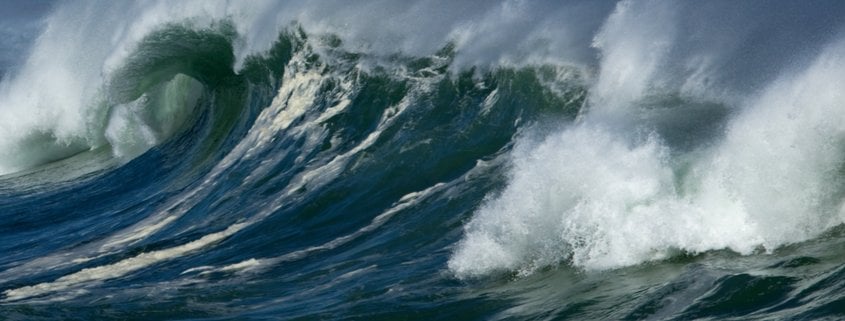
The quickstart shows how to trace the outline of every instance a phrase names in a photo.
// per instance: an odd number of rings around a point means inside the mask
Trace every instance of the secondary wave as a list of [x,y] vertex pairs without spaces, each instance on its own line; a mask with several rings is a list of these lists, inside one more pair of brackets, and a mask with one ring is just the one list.
[[[588,269],[617,268],[686,253],[696,253],[727,248],[746,255],[759,251],[770,252],[786,244],[804,241],[842,223],[842,196],[843,135],[839,110],[844,102],[835,88],[842,86],[842,46],[840,40],[824,47],[801,72],[783,74],[757,93],[739,100],[706,94],[711,83],[690,85],[701,78],[698,70],[680,86],[662,83],[659,68],[672,52],[673,28],[663,25],[674,21],[675,9],[662,4],[622,2],[593,43],[603,51],[602,66],[588,101],[590,109],[578,123],[547,135],[522,139],[512,156],[513,164],[509,186],[483,206],[466,228],[466,234],[448,265],[460,276],[474,276],[510,270],[525,276],[538,269],[565,263]],[[646,23],[644,28],[621,30],[631,23]],[[631,41],[641,35],[658,41]],[[618,35],[626,38],[618,42],[608,40]],[[642,14],[654,19],[647,22],[640,20]],[[692,135],[694,139],[676,136]],[[694,93],[685,93],[692,86]]]

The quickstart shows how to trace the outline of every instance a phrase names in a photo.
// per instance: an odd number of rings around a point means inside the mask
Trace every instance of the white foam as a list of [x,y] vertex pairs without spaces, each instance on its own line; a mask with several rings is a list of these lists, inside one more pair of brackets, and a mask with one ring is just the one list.
[[[108,1],[63,3],[50,18],[21,70],[0,82],[0,174],[60,158],[82,150],[125,141],[129,148],[115,151],[132,156],[161,140],[149,123],[141,120],[132,104],[115,107],[110,118],[103,85],[126,60],[140,39],[168,22],[188,23],[202,29],[221,19],[230,19],[242,37],[234,43],[238,66],[246,55],[268,49],[281,29],[298,20],[309,33],[332,32],[344,39],[344,46],[378,56],[400,53],[427,57],[451,41],[457,50],[453,69],[475,64],[512,65],[544,63],[586,65],[597,70],[589,99],[591,110],[578,126],[556,132],[540,142],[525,137],[515,153],[511,184],[479,211],[449,264],[460,275],[484,274],[494,270],[530,271],[567,260],[585,268],[610,268],[663,257],[676,248],[693,252],[726,247],[746,254],[758,246],[768,249],[817,235],[823,229],[839,222],[838,169],[842,152],[838,88],[842,88],[841,45],[832,45],[807,68],[801,62],[820,46],[812,40],[786,38],[748,48],[746,40],[760,35],[777,36],[779,29],[823,39],[839,26],[830,25],[818,30],[770,18],[793,13],[749,5],[667,3],[663,1],[622,1],[616,5],[509,1],[474,4],[429,0],[413,4],[372,1],[355,6],[329,1],[288,4],[271,1],[238,2],[197,0],[175,3],[163,0],[138,3]],[[307,135],[309,144],[323,138],[320,131],[305,133],[349,105],[345,99],[318,116],[307,114],[324,76],[290,68],[275,104],[261,115],[247,138],[218,164],[199,187],[181,196],[156,215],[114,235],[115,246],[143,239],[174,221],[206,195],[231,165],[264,149],[281,131],[298,130]],[[737,104],[738,116],[729,122],[725,138],[708,148],[673,157],[658,137],[631,139],[638,99],[665,92]],[[381,133],[378,129],[348,153],[311,165],[290,186],[323,185],[347,167],[349,157],[372,145]],[[318,121],[296,127],[296,119],[311,116]],[[261,213],[268,215],[285,204],[282,199]],[[55,263],[68,256],[64,252],[41,262]],[[379,128],[397,118],[384,114]],[[258,179],[263,172],[255,171],[249,179]],[[782,74],[773,84],[771,73]],[[269,162],[261,170],[274,168]]]
[[217,272],[241,272],[254,270],[262,265],[264,261],[252,258],[247,260],[232,264],[217,268],[210,266],[205,266],[194,268],[189,269],[181,273],[186,274],[194,272],[200,272],[199,275],[205,275]]
[[520,275],[529,274],[540,268],[565,264],[592,270],[615,268],[665,258],[679,251],[696,253],[726,248],[746,255],[760,250],[770,251],[784,245],[813,238],[833,226],[843,223],[842,198],[845,191],[841,170],[845,157],[845,116],[842,112],[845,97],[839,89],[845,86],[845,42],[832,44],[808,68],[797,74],[786,74],[772,84],[758,97],[744,105],[742,113],[729,122],[723,139],[688,153],[671,152],[654,134],[645,138],[619,128],[602,123],[601,118],[589,118],[538,141],[524,137],[512,153],[513,165],[508,186],[484,204],[466,227],[465,236],[457,246],[447,266],[459,277],[473,277],[498,272],[515,272]]
[[[240,37],[234,43],[237,69],[248,55],[265,52],[278,37],[278,32],[296,22],[311,34],[333,33],[343,40],[343,50],[366,53],[370,57],[388,57],[399,53],[414,56],[430,56],[449,43],[454,44],[456,54],[450,68],[454,70],[472,66],[520,66],[542,64],[585,66],[598,72],[591,100],[608,102],[595,108],[624,109],[624,102],[650,93],[653,88],[668,88],[688,94],[726,99],[728,92],[739,92],[765,85],[773,71],[787,70],[809,53],[839,27],[815,16],[829,16],[837,13],[810,6],[786,13],[774,6],[761,6],[751,2],[691,4],[660,1],[582,2],[507,1],[474,3],[426,0],[409,4],[372,0],[354,5],[333,1],[311,1],[299,4],[265,0],[247,2],[192,0],[176,2],[161,0],[140,2],[93,1],[60,3],[47,20],[25,63],[0,84],[0,149],[6,152],[0,159],[0,174],[15,171],[110,143],[105,132],[110,122],[117,132],[121,122],[108,117],[107,84],[145,36],[171,22],[204,29],[224,20],[230,21]],[[779,36],[748,49],[746,39],[774,34],[800,35],[792,38]]]
[[16,301],[32,297],[44,295],[49,293],[63,291],[96,282],[117,278],[157,263],[179,257],[206,247],[222,240],[234,234],[248,225],[244,222],[230,226],[223,231],[206,235],[199,239],[176,247],[141,254],[112,264],[84,269],[78,272],[64,276],[52,282],[47,282],[4,291],[5,298],[4,302]]
[[145,238],[155,233],[168,225],[175,220],[178,216],[172,215],[150,225],[144,225],[142,224],[138,225],[128,233],[121,233],[103,245],[103,249],[110,248],[115,248],[119,246],[123,246]]
[[[47,20],[43,31],[19,72],[5,78],[0,86],[0,106],[4,115],[0,119],[0,150],[7,151],[0,159],[0,174],[16,171],[118,141],[127,140],[126,148],[116,152],[131,156],[143,152],[146,146],[156,143],[125,107],[119,107],[109,118],[108,85],[115,71],[120,69],[145,36],[169,23],[189,24],[197,28],[206,28],[222,20],[231,21],[240,38],[234,43],[237,69],[248,55],[263,52],[272,46],[280,30],[297,21],[311,33],[332,33],[341,37],[347,47],[381,56],[391,55],[399,52],[420,56],[433,54],[448,42],[457,39],[467,63],[500,61],[511,55],[511,61],[525,61],[525,55],[534,52],[537,43],[545,43],[547,50],[588,47],[573,45],[561,30],[578,26],[567,23],[573,20],[548,17],[540,28],[533,24],[532,14],[547,10],[549,6],[517,2],[491,3],[482,6],[429,1],[417,5],[393,4],[377,1],[351,6],[330,1],[317,1],[306,4],[253,1],[248,4],[222,1],[152,1],[141,3],[98,1],[82,3],[61,3]],[[587,12],[598,18],[602,13],[584,6],[568,6],[554,10],[560,15],[583,15]],[[513,54],[496,53],[508,47],[498,46],[500,42],[521,39],[526,31],[532,34]],[[510,17],[506,26],[495,23],[500,17]],[[549,46],[551,39],[561,40]],[[490,35],[498,35],[492,43]]]
[[840,89],[845,85],[845,42],[831,44],[806,70],[796,74],[787,74],[776,81],[740,115],[734,119],[728,128],[725,141],[714,151],[713,160],[703,170],[709,172],[704,188],[727,187],[732,195],[741,201],[744,209],[759,226],[764,246],[769,248],[814,237],[833,225],[843,223],[838,212],[843,195],[842,165],[845,161],[845,116],[842,108],[845,104],[845,96]]

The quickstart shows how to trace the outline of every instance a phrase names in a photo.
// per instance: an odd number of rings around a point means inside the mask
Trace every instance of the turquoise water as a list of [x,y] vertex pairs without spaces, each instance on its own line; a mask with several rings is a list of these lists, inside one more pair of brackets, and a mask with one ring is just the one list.
[[0,99],[0,265],[0,320],[140,320],[163,319],[549,320],[838,319],[841,315],[845,237],[842,210],[845,121],[842,116],[845,55],[836,18],[843,8],[837,3],[732,4],[716,2],[699,5],[660,2],[440,3],[397,4],[316,2],[308,4],[185,2],[120,3],[114,2],[43,2],[35,9],[9,2],[28,24],[14,46],[6,45]]

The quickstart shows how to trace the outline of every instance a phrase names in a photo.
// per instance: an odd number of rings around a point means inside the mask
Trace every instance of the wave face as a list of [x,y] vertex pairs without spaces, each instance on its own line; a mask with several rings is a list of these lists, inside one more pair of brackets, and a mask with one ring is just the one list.
[[837,2],[743,2],[673,3],[662,1],[512,1],[475,3],[432,0],[413,3],[313,1],[295,4],[198,0],[131,2],[97,1],[4,4],[0,29],[0,279],[0,320],[50,319],[626,319],[835,319],[843,313],[845,192],[845,63],[844,4]]

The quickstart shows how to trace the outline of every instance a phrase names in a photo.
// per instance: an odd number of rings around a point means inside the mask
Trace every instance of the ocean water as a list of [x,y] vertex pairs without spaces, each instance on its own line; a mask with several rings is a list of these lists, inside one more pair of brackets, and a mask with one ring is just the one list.
[[838,1],[741,1],[679,2],[657,1],[317,1],[286,3],[275,1],[1,1],[0,9],[0,320],[837,320],[845,318],[845,94],[845,4]]

